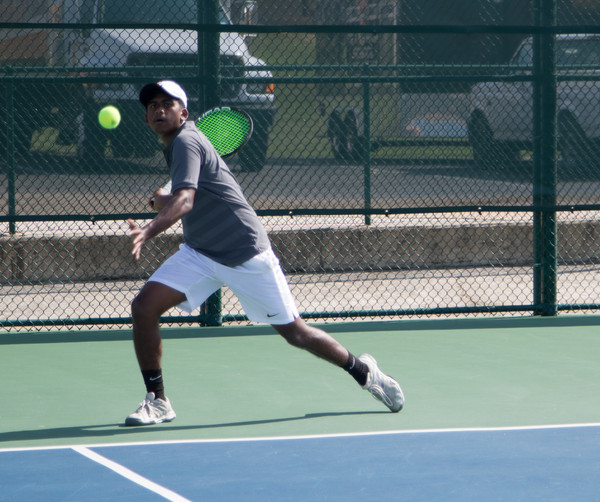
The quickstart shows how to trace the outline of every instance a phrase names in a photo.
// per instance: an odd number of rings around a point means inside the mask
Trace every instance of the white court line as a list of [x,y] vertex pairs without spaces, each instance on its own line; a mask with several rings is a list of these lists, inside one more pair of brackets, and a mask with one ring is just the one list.
[[542,430],[577,428],[587,428],[600,427],[600,421],[590,423],[559,424],[518,426],[488,427],[454,428],[424,429],[414,429],[379,431],[350,433],[280,436],[226,438],[179,440],[146,441],[136,442],[103,443],[79,445],[4,448],[0,448],[0,454],[6,452],[88,448],[104,448],[128,446],[142,446],[151,445],[174,444],[221,443],[290,440],[353,437],[385,435],[425,434],[467,432],[488,432]]
[[72,449],[77,452],[95,462],[111,470],[129,480],[161,496],[170,501],[177,502],[191,502],[191,501],[168,489],[151,481],[144,477],[117,463],[82,446],[73,446]]

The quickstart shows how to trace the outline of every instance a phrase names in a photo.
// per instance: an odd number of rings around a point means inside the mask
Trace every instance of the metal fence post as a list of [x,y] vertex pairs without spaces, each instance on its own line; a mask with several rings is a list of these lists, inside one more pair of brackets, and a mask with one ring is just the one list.
[[[220,65],[220,32],[212,30],[204,34],[206,44],[204,48],[206,57],[205,64],[205,72],[203,76],[206,80],[205,91],[206,107],[211,108],[220,105],[221,72]],[[219,25],[219,0],[206,0],[205,5],[205,19],[207,24],[214,25]]]
[[[364,163],[364,195],[365,225],[371,225],[371,216],[370,212],[371,208],[371,138],[370,123],[371,119],[370,114],[370,82],[366,78],[363,83],[363,129],[364,143],[363,147]],[[368,77],[370,74],[370,69],[368,64],[363,65],[363,76]]]
[[[211,108],[220,105],[220,86],[221,82],[220,61],[220,32],[216,31],[202,32],[198,29],[198,41],[204,39],[203,50],[205,56],[202,71],[205,91],[203,94],[206,108]],[[203,321],[200,323],[205,326],[218,326],[222,325],[222,290],[219,289],[209,297],[202,308],[201,314]],[[219,0],[198,0],[198,22],[201,23],[202,15],[200,8],[204,6],[204,19],[207,24],[215,25],[219,24]]]
[[[534,303],[537,308],[533,311],[537,315],[549,316],[557,314],[557,214],[555,209],[557,188],[557,128],[556,105],[557,85],[555,51],[555,35],[550,32],[544,32],[534,37],[534,110],[535,114],[534,147],[534,206],[541,208],[534,213]],[[556,0],[536,0],[536,15],[539,26],[547,27],[556,25]]]
[[220,288],[208,298],[201,308],[201,316],[202,320],[200,324],[203,326],[221,326],[223,321],[222,310],[222,291]]
[[8,182],[8,205],[9,227],[9,233],[13,236],[16,232],[16,195],[15,152],[14,101],[14,79],[10,78],[8,82],[7,101],[7,156],[8,170],[7,174]]

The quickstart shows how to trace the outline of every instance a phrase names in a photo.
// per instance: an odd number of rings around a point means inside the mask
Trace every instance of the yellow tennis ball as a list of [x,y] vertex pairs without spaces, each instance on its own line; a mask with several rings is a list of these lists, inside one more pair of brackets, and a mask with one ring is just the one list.
[[121,117],[119,110],[115,106],[109,105],[101,109],[98,115],[98,120],[101,126],[106,129],[113,129],[117,127],[120,123]]

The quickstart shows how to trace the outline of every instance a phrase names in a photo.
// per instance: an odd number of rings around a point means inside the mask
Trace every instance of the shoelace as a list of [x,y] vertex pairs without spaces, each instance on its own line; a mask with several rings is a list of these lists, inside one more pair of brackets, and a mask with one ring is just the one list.
[[146,411],[146,414],[150,414],[151,407],[150,404],[152,401],[145,399],[140,403],[140,404],[136,412],[137,413],[141,413],[142,411]]

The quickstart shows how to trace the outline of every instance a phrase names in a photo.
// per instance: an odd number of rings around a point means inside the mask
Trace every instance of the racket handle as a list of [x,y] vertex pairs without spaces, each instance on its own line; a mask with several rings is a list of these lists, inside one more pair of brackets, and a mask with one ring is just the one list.
[[[170,179],[162,188],[164,191],[171,192],[172,183]],[[151,206],[154,207],[155,198],[153,196],[150,201]]]

